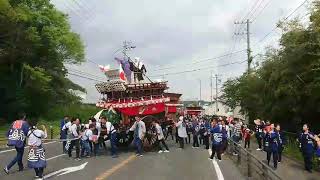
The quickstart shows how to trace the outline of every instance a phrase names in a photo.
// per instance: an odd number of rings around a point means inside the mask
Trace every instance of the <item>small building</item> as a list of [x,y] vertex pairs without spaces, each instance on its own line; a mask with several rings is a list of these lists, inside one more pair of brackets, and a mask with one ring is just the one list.
[[240,106],[235,107],[237,108],[232,109],[224,103],[220,101],[216,102],[218,103],[215,102],[209,105],[205,106],[204,107],[205,111],[204,109],[206,115],[215,115],[220,116],[231,117],[241,119],[245,119],[245,115],[244,115],[240,112],[241,108]]
[[194,107],[186,107],[185,110],[185,115],[197,115],[195,116],[199,115],[203,115],[205,112],[205,111],[202,107],[196,106]]

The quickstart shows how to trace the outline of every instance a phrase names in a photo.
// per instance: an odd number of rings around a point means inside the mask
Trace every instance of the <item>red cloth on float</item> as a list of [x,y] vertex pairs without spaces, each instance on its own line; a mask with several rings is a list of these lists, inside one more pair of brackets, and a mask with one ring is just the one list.
[[131,107],[125,108],[118,108],[117,110],[124,114],[129,116],[144,115],[157,114],[165,111],[165,104],[163,103],[160,103],[156,104],[152,104],[144,106]]
[[168,106],[168,113],[176,113],[177,111],[177,107],[175,106]]

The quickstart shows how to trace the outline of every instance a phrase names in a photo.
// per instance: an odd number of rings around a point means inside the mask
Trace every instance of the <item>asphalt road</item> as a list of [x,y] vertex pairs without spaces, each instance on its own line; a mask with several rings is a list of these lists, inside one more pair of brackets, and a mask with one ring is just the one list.
[[[217,162],[208,160],[209,152],[203,148],[193,149],[188,144],[184,150],[179,150],[174,141],[167,141],[170,149],[169,153],[146,152],[143,157],[135,157],[133,148],[126,151],[121,151],[119,157],[115,159],[111,157],[109,152],[103,154],[97,157],[85,158],[80,161],[76,161],[67,157],[61,153],[62,149],[61,144],[56,142],[45,145],[46,152],[46,156],[48,160],[48,165],[45,172],[46,179],[77,180],[89,180],[93,179],[100,180],[105,179],[120,180],[124,179],[139,180],[175,180],[179,179],[188,180],[216,180],[230,180],[239,180],[243,179],[236,167],[227,157],[223,157],[223,162]],[[17,166],[14,166],[8,176],[4,172],[0,170],[0,179],[3,180],[24,180],[33,179],[35,172],[31,169],[27,169],[22,172],[17,172]],[[0,163],[3,168],[15,155],[15,151],[0,151]],[[25,154],[24,159],[25,166],[27,154]]]

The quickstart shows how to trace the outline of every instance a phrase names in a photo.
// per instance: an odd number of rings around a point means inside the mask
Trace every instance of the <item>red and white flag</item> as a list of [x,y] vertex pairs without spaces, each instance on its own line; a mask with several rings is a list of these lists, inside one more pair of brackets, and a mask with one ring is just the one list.
[[121,64],[120,63],[119,74],[120,80],[126,81],[126,79],[124,71]]

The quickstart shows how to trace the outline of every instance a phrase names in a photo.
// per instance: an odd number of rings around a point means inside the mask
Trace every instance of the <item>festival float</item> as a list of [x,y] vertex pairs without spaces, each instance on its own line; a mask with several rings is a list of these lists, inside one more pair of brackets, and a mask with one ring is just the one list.
[[176,116],[180,111],[181,106],[180,101],[181,94],[171,93],[167,92],[169,88],[166,81],[161,80],[153,81],[146,76],[146,67],[139,58],[134,58],[133,60],[127,55],[127,51],[131,50],[136,47],[130,46],[130,43],[125,42],[122,50],[123,56],[122,58],[116,57],[115,58],[119,65],[119,69],[111,69],[110,66],[100,66],[101,71],[107,76],[108,80],[95,85],[97,90],[101,95],[99,102],[97,102],[96,106],[103,109],[96,114],[95,118],[98,119],[103,115],[107,117],[111,123],[118,125],[118,146],[128,146],[133,141],[133,134],[129,130],[135,120],[134,119],[135,116],[141,116],[146,125],[147,131],[144,141],[144,147],[148,149],[152,148],[156,140],[154,130],[151,126],[152,120],[157,120],[162,125],[170,125],[176,120]]

